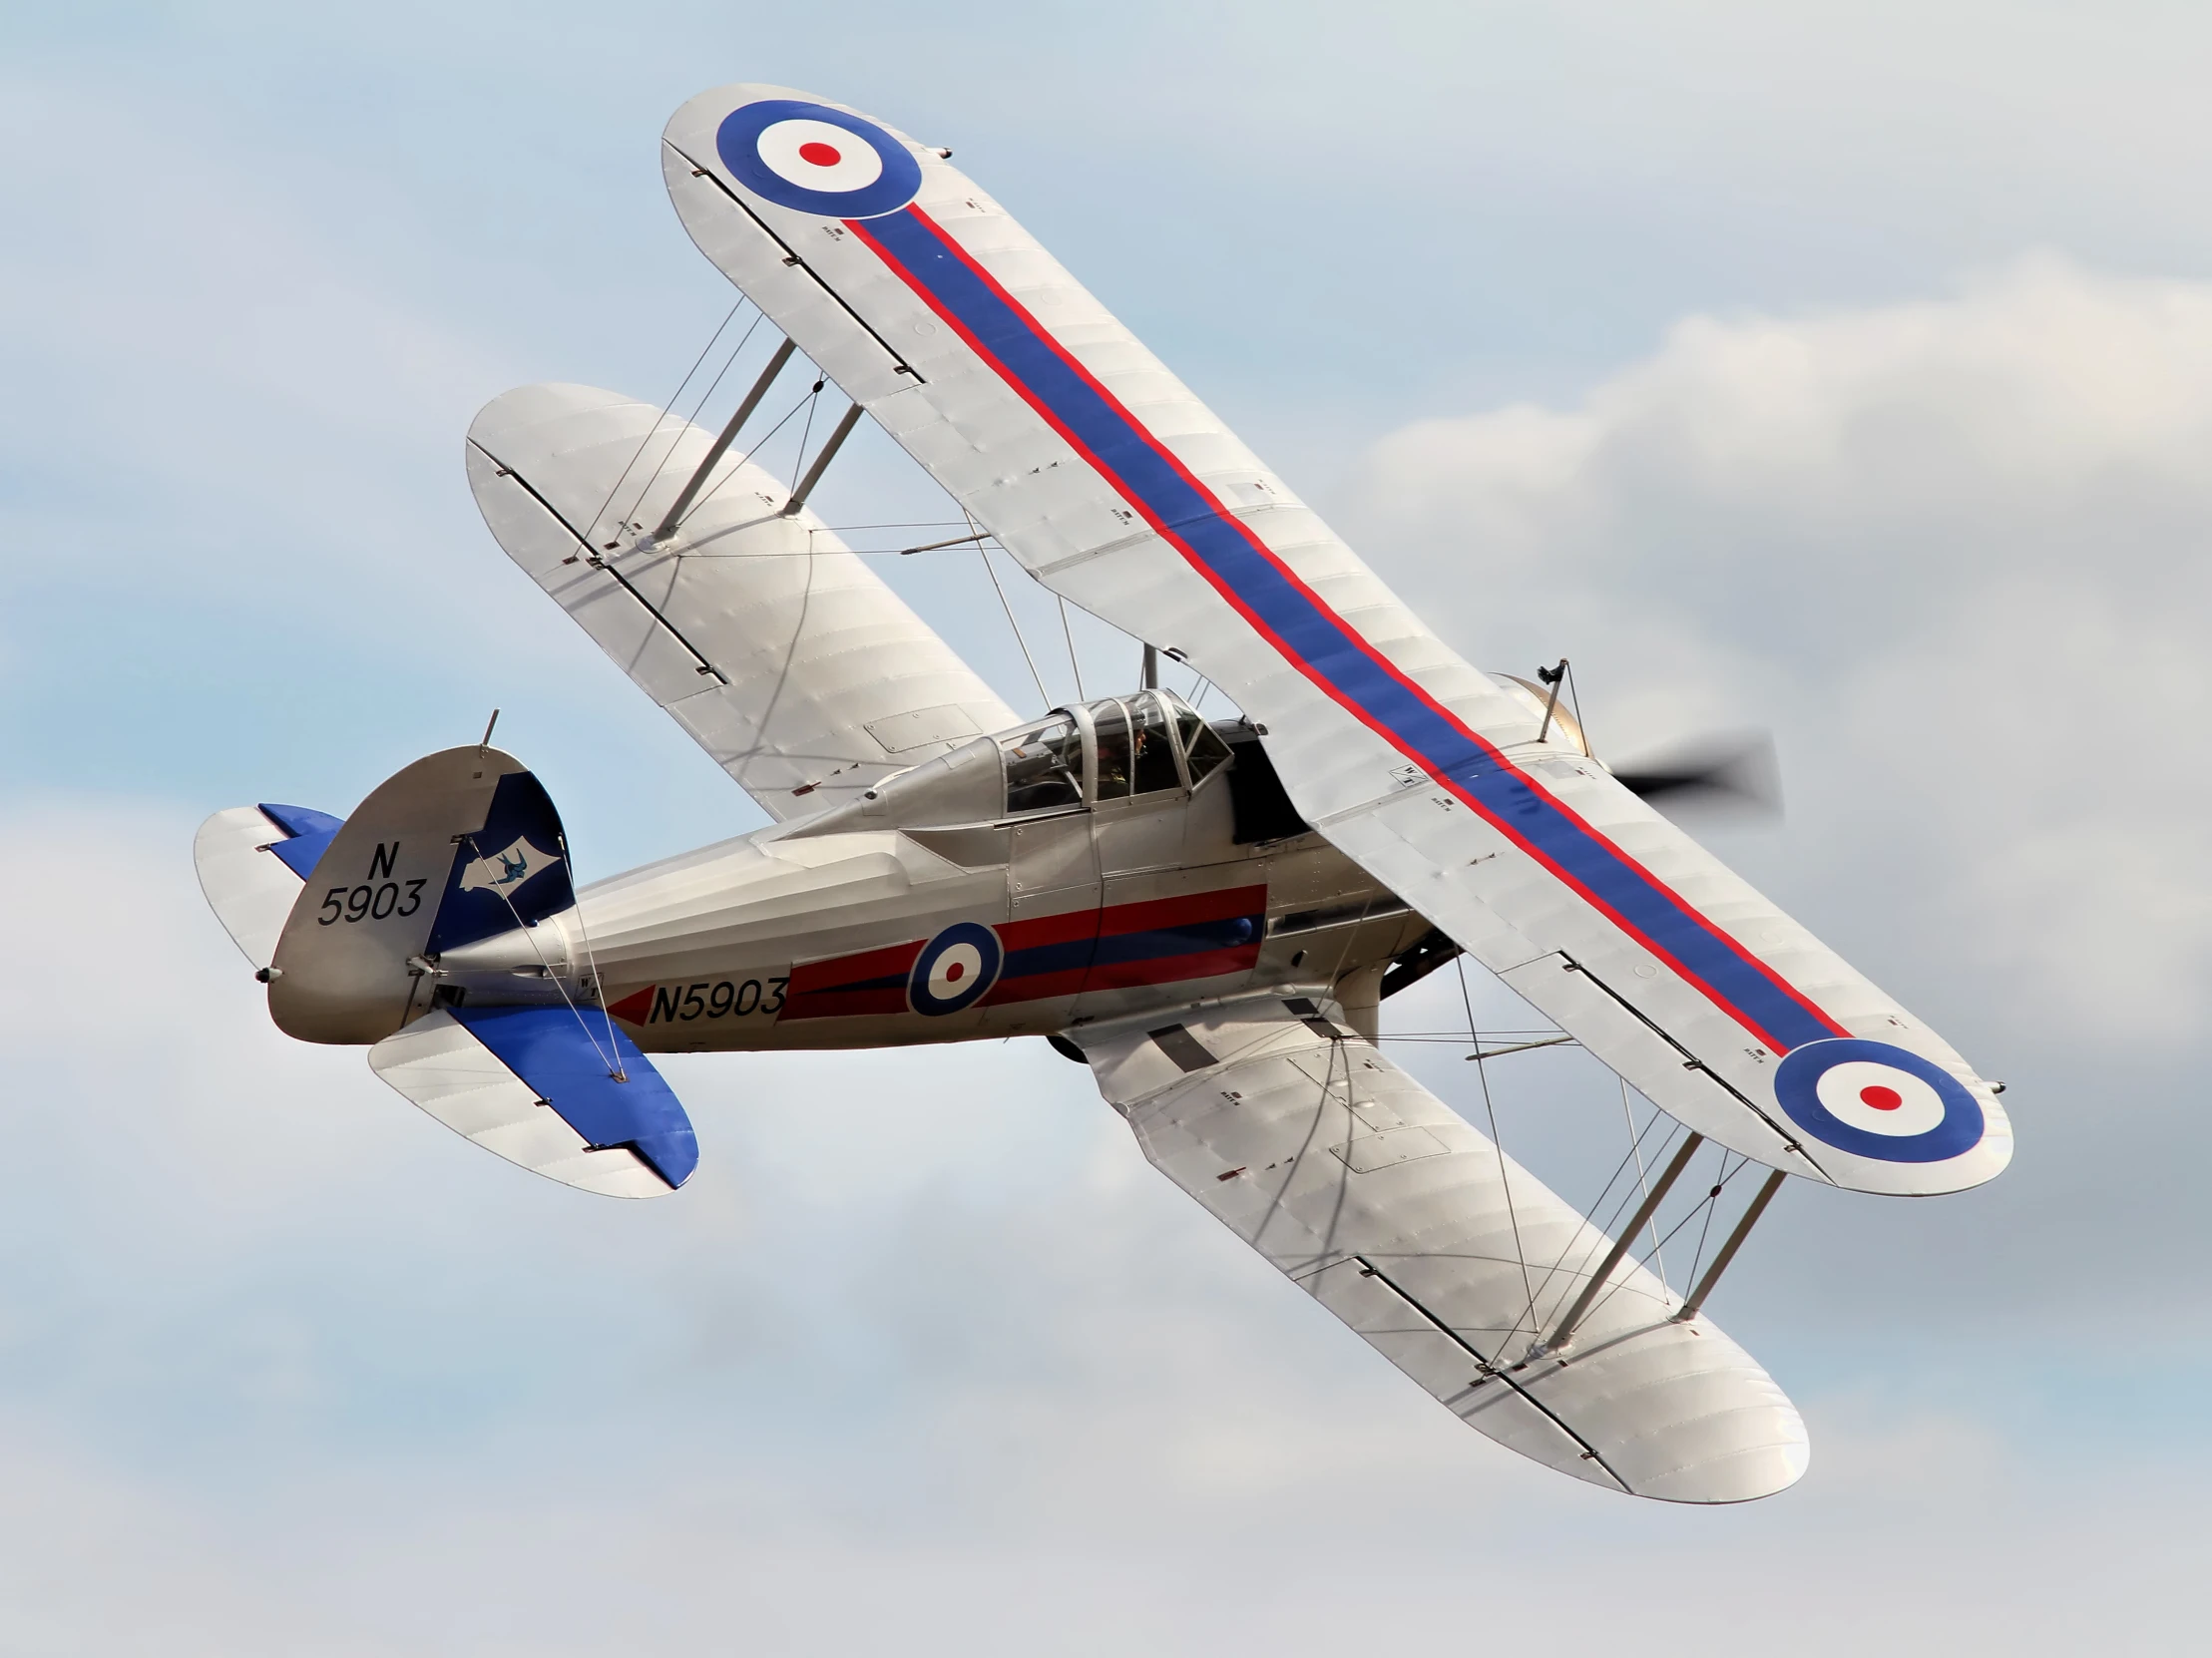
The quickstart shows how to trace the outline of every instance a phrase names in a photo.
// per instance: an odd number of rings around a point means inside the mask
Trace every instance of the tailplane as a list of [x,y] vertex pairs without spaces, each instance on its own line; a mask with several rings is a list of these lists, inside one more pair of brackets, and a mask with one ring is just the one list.
[[195,857],[210,904],[267,985],[270,1017],[289,1036],[318,1043],[367,1044],[376,1073],[442,1123],[509,1160],[564,1183],[611,1196],[652,1196],[679,1187],[698,1161],[690,1121],[658,1072],[598,1007],[593,992],[549,977],[513,979],[511,991],[440,994],[440,954],[509,932],[524,934],[576,904],[559,814],[539,780],[510,755],[487,745],[446,750],[413,763],[376,788],[347,819],[288,805],[235,808],[208,819],[196,838]]
[[660,1196],[683,1184],[697,1163],[696,1137],[682,1107],[650,1062],[598,1010],[561,1007],[471,1008],[433,1012],[371,1047],[368,1061],[379,1076],[438,1120],[488,1150],[551,1179],[604,1195],[630,1197]]
[[343,821],[314,809],[274,804],[229,808],[207,818],[196,834],[194,853],[197,872],[207,901],[239,950],[258,971],[271,964],[281,932],[306,880]]

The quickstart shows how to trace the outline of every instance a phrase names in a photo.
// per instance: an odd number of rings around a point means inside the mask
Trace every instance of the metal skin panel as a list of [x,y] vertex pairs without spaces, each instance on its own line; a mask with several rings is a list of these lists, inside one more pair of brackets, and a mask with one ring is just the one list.
[[1755,1499],[1791,1485],[1807,1466],[1807,1439],[1799,1415],[1761,1367],[1703,1317],[1676,1324],[1674,1298],[1641,1267],[1619,1266],[1564,1356],[1530,1353],[1604,1257],[1609,1240],[1363,1039],[1324,1032],[1278,997],[1255,997],[1184,1012],[1178,1037],[1158,1039],[1159,1016],[1079,1034],[1103,1092],[1127,1119],[1145,1156],[1175,1183],[1471,1427],[1544,1464],[1610,1489],[1677,1502],[1716,1503]]
[[604,1195],[631,1198],[666,1196],[673,1188],[631,1150],[621,1147],[594,1151],[570,1124],[447,1011],[427,1015],[369,1048],[369,1063],[376,1074],[438,1121],[500,1157],[559,1182]]
[[[2009,1161],[2011,1132],[1992,1091],[1950,1046],[1675,828],[1567,745],[1536,742],[1538,716],[1453,651],[993,201],[938,155],[856,113],[782,88],[737,85],[701,95],[676,112],[664,137],[664,169],[677,213],[703,252],[1048,587],[1133,634],[1179,651],[1261,725],[1274,767],[1305,818],[1489,966],[1504,971],[1556,952],[1592,967],[1612,993],[1589,1037],[1630,1082],[1656,1099],[1682,1097],[1671,1071],[1693,1064],[1713,1086],[1697,1126],[1722,1143],[1798,1174],[1864,1190],[1930,1194],[1980,1184]],[[1943,1136],[1899,1139],[1895,1154],[1859,1155],[1883,1137],[1832,1133],[1802,1088],[1777,1092],[1782,1059],[1850,1036],[1886,1042],[1901,1070],[1932,1069],[1951,1108]],[[782,182],[742,153],[759,106],[816,107],[918,183],[906,201],[871,187],[842,217],[830,196]],[[1665,1041],[1640,1056],[1609,1031],[1620,1018],[1657,1028]],[[1585,1011],[1560,998],[1546,1010],[1570,1023]]]
[[668,543],[633,552],[642,530],[656,525],[703,460],[713,436],[636,400],[580,386],[544,385],[513,390],[487,405],[471,427],[466,454],[471,485],[488,526],[509,556],[583,626],[617,663],[778,821],[847,802],[887,776],[1018,718],[809,509],[785,517],[789,487],[736,455],[725,457]]

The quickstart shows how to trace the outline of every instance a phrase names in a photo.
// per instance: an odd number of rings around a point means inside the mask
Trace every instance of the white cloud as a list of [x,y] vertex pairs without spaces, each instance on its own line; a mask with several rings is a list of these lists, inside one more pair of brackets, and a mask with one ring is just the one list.
[[2201,647],[2212,585],[2212,284],[2105,277],[2046,255],[1965,283],[1949,298],[1804,317],[1692,318],[1569,410],[1526,406],[1409,426],[1374,447],[1364,481],[1369,545],[1414,544],[1409,593],[1448,634],[1514,663],[1570,649],[1592,689],[1594,734],[1616,753],[1704,723],[1776,724],[1799,810],[1790,841],[1800,867],[1834,870],[1877,904],[1829,896],[1831,932],[1879,914],[1886,928],[1865,968],[1903,993],[1965,969],[1991,988],[1987,998],[1943,993],[2018,1020],[2172,1043],[2202,1031],[2212,919],[2193,861],[2212,794],[2192,756],[2212,700],[2212,660]]

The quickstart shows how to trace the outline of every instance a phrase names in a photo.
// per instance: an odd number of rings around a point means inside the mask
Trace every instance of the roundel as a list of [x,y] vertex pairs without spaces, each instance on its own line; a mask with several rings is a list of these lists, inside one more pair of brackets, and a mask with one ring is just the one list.
[[1981,1106],[1961,1082],[1932,1061],[1894,1045],[1861,1038],[1829,1038],[1791,1049],[1778,1068],[1775,1081],[1777,1099],[1791,1119],[1815,1139],[1855,1155],[1884,1161],[1918,1163],[1942,1161],[1969,1150],[1984,1137],[1985,1119]]
[[819,104],[788,100],[768,100],[742,106],[726,117],[717,131],[716,146],[722,162],[742,186],[780,207],[842,218],[878,216],[901,208],[919,193],[922,170],[910,150],[885,130],[857,116]]
[[958,1013],[976,1003],[996,981],[1003,964],[1003,950],[995,933],[989,927],[974,923],[960,923],[945,929],[923,947],[909,975],[908,998],[915,1012],[932,1017]]

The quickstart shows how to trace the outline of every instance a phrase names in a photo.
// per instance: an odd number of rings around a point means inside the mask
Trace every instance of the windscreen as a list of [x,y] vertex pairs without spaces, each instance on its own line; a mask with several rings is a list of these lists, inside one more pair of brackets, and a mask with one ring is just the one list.
[[1109,699],[1090,705],[1096,739],[1099,768],[1096,798],[1102,801],[1179,789],[1182,785],[1169,717],[1158,696],[1145,693],[1125,702]]
[[1001,739],[1005,760],[1008,814],[1014,814],[1077,806],[1082,803],[1080,739],[1071,720],[1058,717],[1011,738]]

